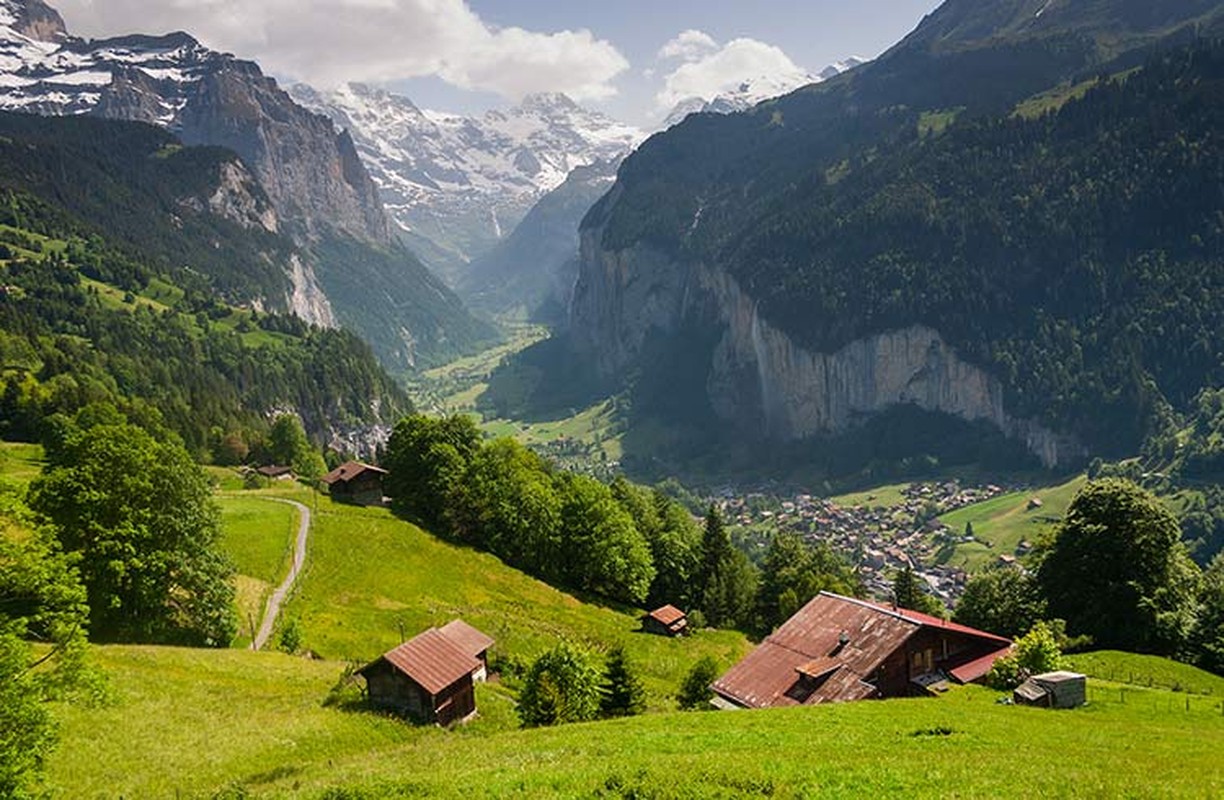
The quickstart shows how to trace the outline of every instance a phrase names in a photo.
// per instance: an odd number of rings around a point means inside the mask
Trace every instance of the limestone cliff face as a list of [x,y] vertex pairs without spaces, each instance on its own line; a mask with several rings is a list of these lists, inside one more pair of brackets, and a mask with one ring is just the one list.
[[374,184],[364,170],[348,133],[337,133],[328,119],[310,112],[297,105],[253,64],[235,60],[220,62],[193,84],[173,124],[186,144],[220,145],[232,149],[251,165],[283,220],[292,221],[309,238],[325,225],[361,240],[389,244],[392,235]]
[[778,440],[798,440],[818,434],[841,432],[892,406],[907,404],[973,421],[985,421],[1023,444],[1049,468],[1083,457],[1085,450],[1071,437],[1059,435],[1034,421],[1015,418],[1004,407],[1002,384],[985,370],[962,359],[935,330],[920,325],[881,333],[853,342],[831,354],[807,350],[761,316],[757,304],[728,273],[701,265],[683,265],[642,244],[621,252],[606,252],[598,247],[602,232],[597,227],[583,232],[581,270],[570,314],[573,341],[593,358],[606,378],[626,373],[650,336],[676,334],[687,327],[714,328],[722,332],[714,348],[706,391],[718,417]]

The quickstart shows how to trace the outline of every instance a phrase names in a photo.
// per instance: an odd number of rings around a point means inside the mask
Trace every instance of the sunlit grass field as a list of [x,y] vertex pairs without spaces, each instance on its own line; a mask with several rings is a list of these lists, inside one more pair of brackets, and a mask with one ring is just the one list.
[[[939,519],[957,533],[964,531],[967,523],[972,523],[974,537],[979,541],[958,544],[946,563],[973,571],[982,569],[1003,555],[1013,555],[1021,541],[1035,542],[1044,530],[1057,523],[1062,518],[1075,495],[1086,482],[1086,476],[1078,476],[1065,482],[1036,489],[1010,493],[948,513]],[[1040,507],[1029,508],[1032,498],[1041,500]]]
[[976,686],[955,689],[940,698],[867,702],[773,711],[651,714],[633,719],[527,731],[513,729],[512,699],[498,686],[478,687],[479,721],[450,731],[414,726],[373,714],[322,706],[340,665],[278,654],[135,647],[100,647],[94,656],[111,677],[112,702],[103,708],[58,707],[64,739],[48,765],[52,794],[70,798],[298,796],[316,798],[431,797],[877,797],[1218,797],[1224,790],[1219,754],[1224,746],[1222,699],[1091,680],[1088,707],[1069,712],[999,705],[1000,694]]

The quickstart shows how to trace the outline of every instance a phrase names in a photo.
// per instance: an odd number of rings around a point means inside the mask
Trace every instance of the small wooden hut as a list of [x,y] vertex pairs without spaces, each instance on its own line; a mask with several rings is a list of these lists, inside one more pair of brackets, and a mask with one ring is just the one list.
[[378,505],[382,503],[384,494],[382,482],[387,471],[378,467],[350,460],[323,476],[321,480],[328,488],[330,496],[337,500],[362,505]]
[[644,616],[642,620],[642,626],[645,631],[661,635],[674,637],[688,634],[688,622],[686,613],[669,604],[654,610]]
[[357,671],[366,679],[370,705],[425,723],[445,725],[468,720],[476,713],[473,675],[482,665],[473,655],[468,654],[437,628],[430,628]]

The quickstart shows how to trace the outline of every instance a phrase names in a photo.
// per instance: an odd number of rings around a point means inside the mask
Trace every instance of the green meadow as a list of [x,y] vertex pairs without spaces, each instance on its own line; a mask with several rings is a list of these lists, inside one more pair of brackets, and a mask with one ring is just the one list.
[[95,648],[95,659],[110,676],[112,702],[100,708],[59,707],[63,741],[50,761],[48,782],[53,796],[80,798],[308,797],[313,798],[450,797],[865,797],[1213,797],[1224,793],[1219,754],[1224,746],[1224,715],[1219,694],[1204,696],[1091,680],[1088,706],[1068,712],[1000,705],[1000,694],[978,687],[956,688],[940,698],[868,702],[771,711],[649,714],[639,718],[525,731],[513,729],[512,699],[498,685],[478,687],[479,720],[449,732],[322,704],[341,665],[272,653],[111,646]]
[[[938,519],[957,533],[963,532],[967,523],[972,523],[974,537],[977,541],[959,544],[943,562],[962,567],[970,571],[980,570],[1003,555],[1012,555],[1023,540],[1033,544],[1046,529],[1060,521],[1074,496],[1087,481],[1086,476],[1078,476],[1064,482],[1034,489],[1009,493],[944,514]],[[1035,498],[1041,501],[1040,507],[1030,503]]]

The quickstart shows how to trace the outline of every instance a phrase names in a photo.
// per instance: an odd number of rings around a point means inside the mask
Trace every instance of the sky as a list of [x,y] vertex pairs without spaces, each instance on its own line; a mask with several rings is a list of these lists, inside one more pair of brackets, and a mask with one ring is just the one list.
[[63,15],[71,32],[88,37],[187,30],[208,46],[254,60],[283,82],[302,81],[324,88],[352,80],[380,85],[407,95],[421,107],[470,114],[513,103],[532,92],[559,91],[628,123],[648,125],[662,118],[678,100],[693,96],[709,97],[752,77],[809,74],[851,56],[874,58],[910,31],[940,0],[515,0],[99,0],[49,0]]

